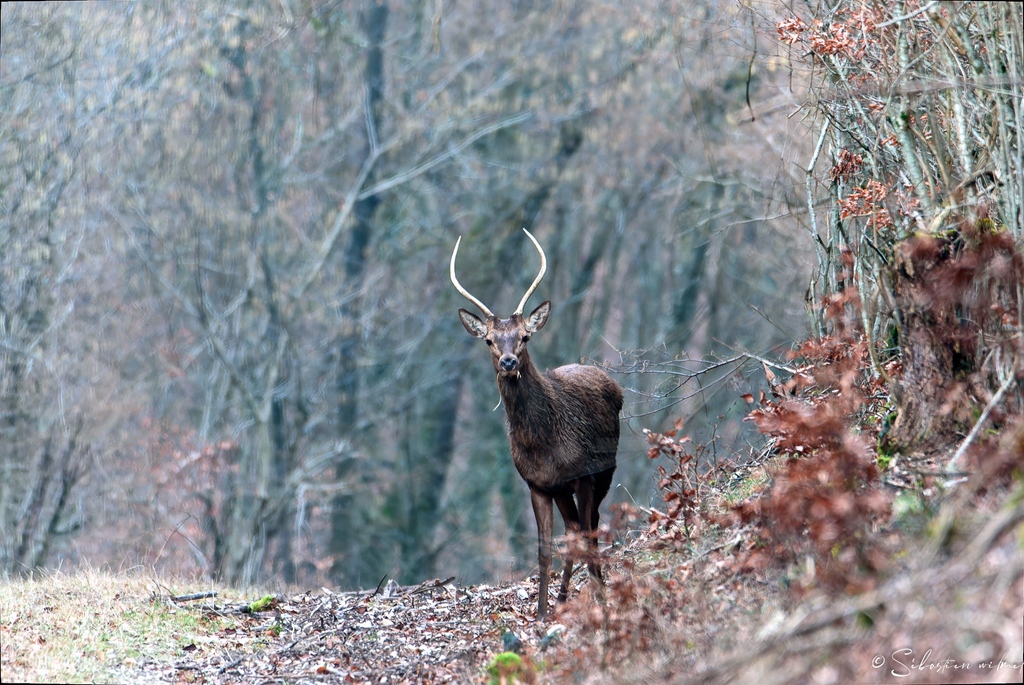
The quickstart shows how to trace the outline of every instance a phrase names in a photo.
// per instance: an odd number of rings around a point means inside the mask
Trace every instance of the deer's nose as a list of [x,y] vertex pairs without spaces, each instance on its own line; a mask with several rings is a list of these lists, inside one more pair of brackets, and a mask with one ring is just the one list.
[[518,364],[517,358],[513,356],[503,356],[500,361],[500,364],[503,371],[509,372],[515,370]]

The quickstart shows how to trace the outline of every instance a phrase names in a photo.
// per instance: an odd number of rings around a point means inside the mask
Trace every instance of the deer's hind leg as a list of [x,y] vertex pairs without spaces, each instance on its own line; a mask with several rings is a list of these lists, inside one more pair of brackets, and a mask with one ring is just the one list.
[[[589,537],[591,560],[589,567],[592,576],[603,583],[602,571],[599,561],[598,538],[600,518],[599,506],[610,490],[615,466],[593,476],[593,496],[589,519],[590,520]],[[581,504],[580,512],[583,516],[583,505]]]
[[598,489],[601,485],[593,475],[577,480],[575,488],[581,531],[586,543],[586,561],[591,577],[601,583],[603,582],[598,556],[597,535],[597,528],[599,524],[599,515],[598,510],[601,499],[608,492],[606,487],[603,492]]

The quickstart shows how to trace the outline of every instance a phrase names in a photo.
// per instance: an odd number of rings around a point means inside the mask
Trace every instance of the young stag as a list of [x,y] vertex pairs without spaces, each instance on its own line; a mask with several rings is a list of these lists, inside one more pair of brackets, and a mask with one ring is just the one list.
[[[589,540],[588,568],[593,579],[602,583],[596,539],[599,522],[599,505],[609,491],[616,464],[622,391],[601,369],[574,363],[541,373],[532,362],[526,345],[532,335],[544,327],[550,312],[550,301],[545,301],[526,317],[524,307],[546,272],[546,255],[536,239],[526,231],[541,256],[541,269],[511,317],[502,320],[460,285],[455,273],[455,263],[461,237],[457,241],[450,263],[450,276],[455,288],[484,314],[484,320],[460,307],[459,316],[470,335],[484,340],[489,347],[506,420],[512,458],[516,468],[529,487],[538,530],[539,597],[537,619],[543,619],[547,613],[554,501],[569,532],[581,532]],[[565,564],[558,601],[565,601],[576,558],[571,553]]]

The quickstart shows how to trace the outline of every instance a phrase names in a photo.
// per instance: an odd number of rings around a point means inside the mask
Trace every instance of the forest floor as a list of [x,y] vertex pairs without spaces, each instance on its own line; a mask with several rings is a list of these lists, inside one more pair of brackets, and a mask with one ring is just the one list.
[[141,574],[59,573],[0,584],[0,633],[3,682],[335,683],[540,682],[643,683],[870,683],[1021,682],[1024,657],[1024,489],[1019,485],[983,497],[951,498],[937,507],[925,526],[919,516],[903,515],[879,535],[886,538],[890,560],[873,588],[848,595],[800,585],[803,569],[738,571],[735,563],[748,529],[708,529],[695,546],[665,546],[672,533],[656,526],[626,534],[606,554],[606,585],[600,602],[585,571],[576,571],[572,597],[545,623],[535,622],[537,577],[498,585],[462,586],[453,579],[428,581],[405,588],[390,582],[368,591],[339,593],[324,589],[273,598],[222,589],[217,596],[189,598],[180,593],[211,591],[208,581],[158,581]]

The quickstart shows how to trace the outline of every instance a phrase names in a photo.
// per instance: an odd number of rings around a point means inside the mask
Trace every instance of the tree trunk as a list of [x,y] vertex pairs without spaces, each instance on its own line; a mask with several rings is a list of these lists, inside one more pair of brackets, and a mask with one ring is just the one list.
[[[366,268],[366,255],[372,232],[372,220],[381,199],[376,194],[357,201],[353,209],[354,225],[344,256],[345,296],[339,312],[342,329],[338,345],[338,428],[343,437],[351,436],[357,431],[359,378],[358,361],[360,353],[361,325],[361,293],[364,283]],[[383,48],[388,16],[388,3],[380,1],[372,3],[362,16],[362,25],[368,41],[367,57],[364,75],[369,116],[364,147],[364,158],[369,159],[375,152],[377,132],[381,129],[381,108],[384,86]],[[346,548],[352,520],[344,504],[344,495],[338,495],[332,503],[331,530],[328,552],[335,558],[330,575],[340,583],[343,565],[340,560]],[[365,183],[372,185],[376,174],[372,172]]]
[[434,534],[442,516],[441,505],[445,482],[454,449],[454,435],[457,406],[462,386],[462,374],[454,369],[450,379],[438,388],[425,394],[418,402],[424,405],[415,421],[416,425],[407,427],[411,434],[407,447],[405,474],[396,480],[396,496],[406,498],[406,506],[400,508],[403,513],[401,547],[402,582],[411,583],[433,575],[436,556],[442,550],[435,545]]
[[959,293],[949,280],[951,270],[958,267],[952,241],[927,237],[910,239],[897,246],[893,283],[894,292],[902,326],[900,337],[902,375],[894,380],[892,390],[897,403],[898,416],[886,438],[889,448],[905,452],[925,450],[954,441],[957,429],[966,418],[951,401],[976,367],[976,327],[963,309],[966,303],[960,302],[968,286],[961,284]]

